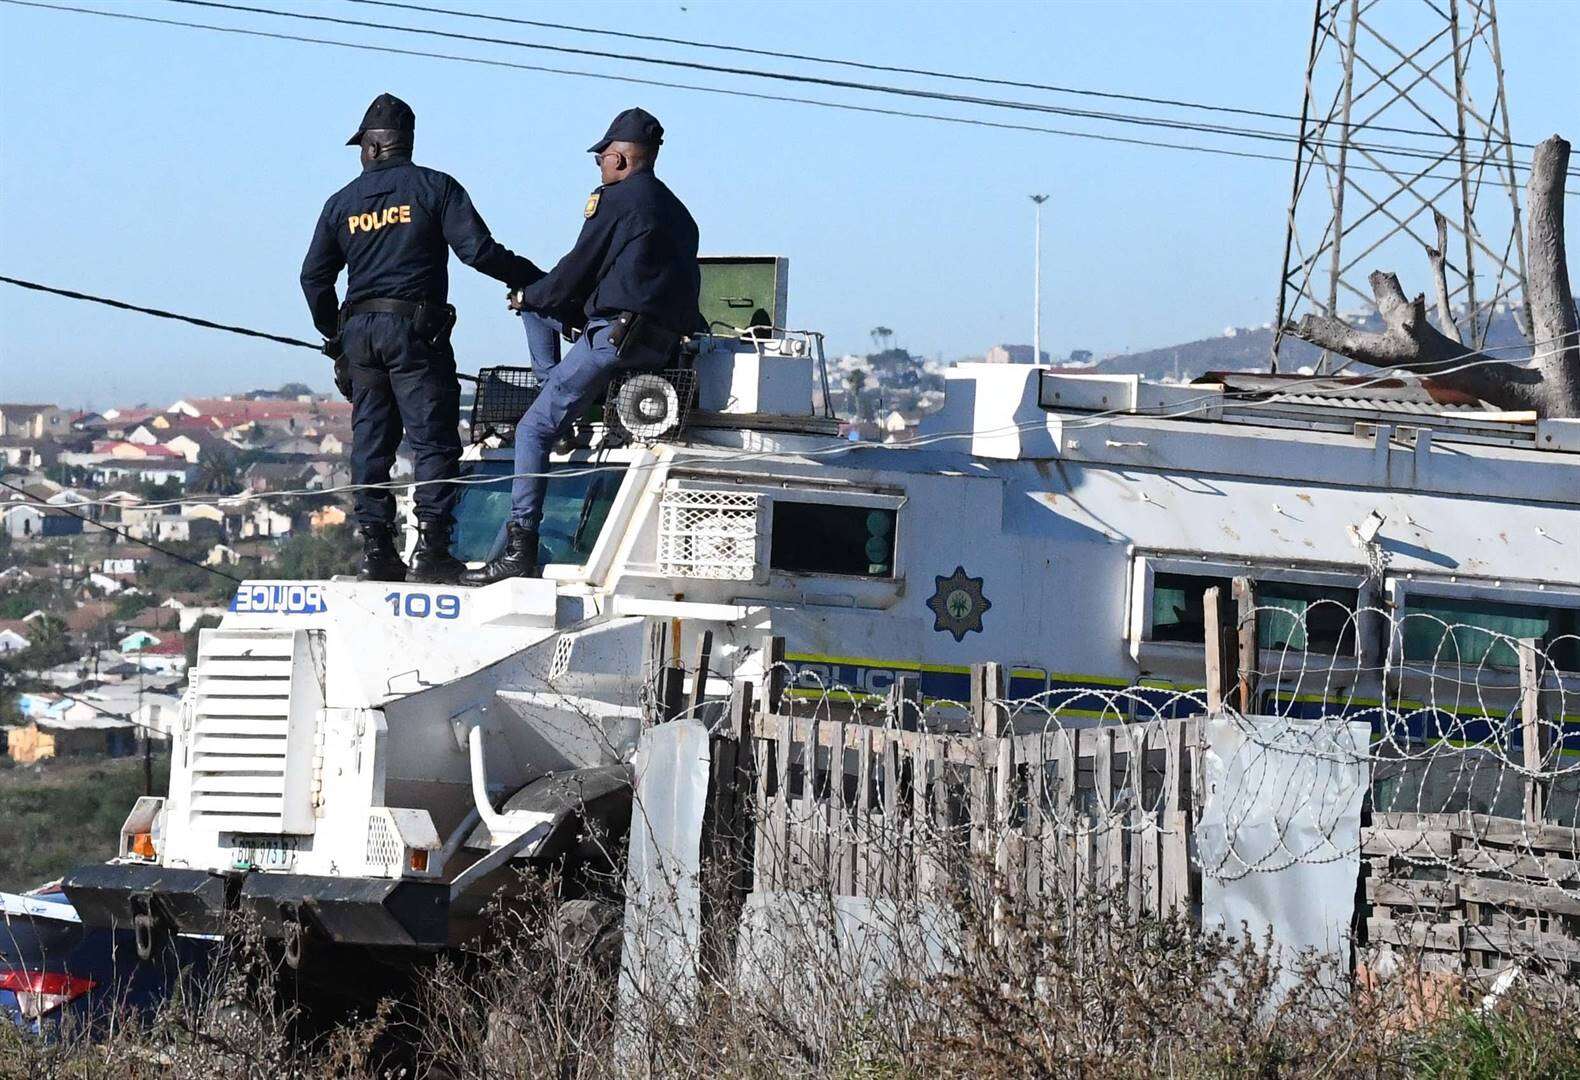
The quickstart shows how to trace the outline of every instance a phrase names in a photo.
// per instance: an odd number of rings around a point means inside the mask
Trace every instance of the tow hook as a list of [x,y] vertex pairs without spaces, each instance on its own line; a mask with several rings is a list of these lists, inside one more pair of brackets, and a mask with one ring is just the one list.
[[292,970],[300,971],[303,964],[307,932],[307,928],[303,921],[300,905],[282,905],[281,914],[283,929],[283,945],[285,962]]
[[137,956],[142,961],[151,961],[155,954],[156,947],[163,935],[161,923],[155,915],[152,896],[146,894],[132,896],[131,903],[134,913],[132,922]]

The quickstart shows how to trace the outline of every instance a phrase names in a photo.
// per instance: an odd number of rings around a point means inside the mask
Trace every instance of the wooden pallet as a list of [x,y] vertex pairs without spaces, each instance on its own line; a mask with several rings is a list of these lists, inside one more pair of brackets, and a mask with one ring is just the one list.
[[1378,814],[1362,832],[1366,943],[1417,955],[1424,970],[1482,973],[1501,970],[1512,964],[1537,965],[1571,975],[1580,974],[1580,829],[1474,814]]

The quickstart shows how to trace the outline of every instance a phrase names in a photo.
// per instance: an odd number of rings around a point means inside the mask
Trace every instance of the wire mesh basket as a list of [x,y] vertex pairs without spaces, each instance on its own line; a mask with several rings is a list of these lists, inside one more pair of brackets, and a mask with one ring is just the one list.
[[696,391],[696,371],[690,368],[674,368],[655,372],[634,372],[619,376],[611,383],[605,402],[604,422],[608,430],[628,440],[651,441],[678,433],[683,427],[695,401]]
[[521,418],[539,395],[541,385],[531,368],[498,366],[479,369],[477,387],[472,407],[470,426],[473,440],[480,441],[490,435],[511,436]]

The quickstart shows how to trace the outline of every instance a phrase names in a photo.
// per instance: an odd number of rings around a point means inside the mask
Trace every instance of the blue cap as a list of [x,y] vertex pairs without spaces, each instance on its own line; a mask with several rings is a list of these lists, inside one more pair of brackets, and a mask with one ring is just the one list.
[[620,141],[643,144],[654,147],[662,145],[664,129],[656,118],[642,108],[630,108],[617,115],[601,140],[588,149],[592,153],[601,153],[611,142]]

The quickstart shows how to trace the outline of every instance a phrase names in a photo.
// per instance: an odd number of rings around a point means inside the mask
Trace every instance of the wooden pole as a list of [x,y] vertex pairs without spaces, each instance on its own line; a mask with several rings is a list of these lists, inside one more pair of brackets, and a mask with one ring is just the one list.
[[921,712],[921,697],[919,676],[912,674],[902,674],[897,676],[890,689],[891,710],[898,728],[905,731],[918,731]]
[[971,669],[970,694],[970,706],[974,732],[995,739],[1000,735],[999,729],[1004,723],[1002,702],[1006,689],[1005,673],[1002,665],[994,661],[973,665]]
[[659,691],[660,722],[669,722],[678,718],[684,710],[684,670],[678,666],[671,665],[663,667],[659,674]]
[[755,703],[753,683],[742,681],[736,688],[731,704],[731,720],[730,729],[732,736],[741,742],[743,747],[749,746],[754,734],[752,714]]
[[1539,643],[1534,639],[1522,639],[1519,644],[1523,765],[1528,772],[1524,788],[1524,813],[1526,822],[1539,823],[1544,819],[1550,783],[1546,775],[1548,752],[1548,727],[1543,721],[1541,705],[1541,673]]
[[709,673],[713,635],[711,630],[704,631],[699,647],[699,654],[693,681],[693,686],[689,710],[693,718],[700,719],[700,709],[706,698],[706,685]]
[[1254,584],[1249,577],[1239,576],[1233,579],[1233,592],[1237,613],[1237,679],[1238,709],[1243,714],[1250,715],[1256,711],[1259,668],[1258,616]]
[[1230,688],[1235,684],[1234,665],[1230,658],[1234,655],[1233,632],[1222,618],[1223,600],[1221,587],[1213,586],[1204,591],[1203,606],[1207,712],[1214,715],[1222,712],[1230,695]]
[[786,640],[781,636],[770,636],[765,641],[763,647],[764,688],[763,703],[764,711],[769,715],[780,713],[788,674],[785,666]]

